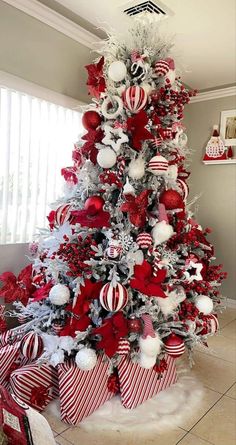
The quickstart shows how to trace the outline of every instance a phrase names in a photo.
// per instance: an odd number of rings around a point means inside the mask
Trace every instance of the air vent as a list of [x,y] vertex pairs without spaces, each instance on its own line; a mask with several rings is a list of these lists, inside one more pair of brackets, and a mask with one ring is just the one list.
[[124,13],[128,15],[129,16],[135,16],[142,13],[147,12],[159,15],[160,16],[166,16],[167,14],[167,12],[162,8],[155,3],[149,0],[135,5],[131,7],[124,10]]

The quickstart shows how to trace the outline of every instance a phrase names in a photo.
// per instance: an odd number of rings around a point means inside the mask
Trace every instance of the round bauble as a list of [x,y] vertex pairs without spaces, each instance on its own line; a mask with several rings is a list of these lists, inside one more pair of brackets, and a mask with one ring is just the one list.
[[188,184],[187,186],[186,182],[179,178],[177,178],[177,184],[179,187],[181,191],[181,194],[184,201],[186,201],[187,197],[188,197],[189,189]]
[[108,69],[108,77],[115,82],[119,82],[125,79],[127,73],[127,69],[125,64],[121,61],[115,61],[113,62],[112,62]]
[[69,204],[64,204],[60,206],[59,206],[55,212],[55,223],[59,224],[57,225],[62,225],[68,221],[70,221],[69,220],[71,216],[71,212],[72,206]]
[[146,232],[143,232],[139,234],[136,240],[137,245],[138,244],[141,249],[145,249],[149,248],[152,244],[152,238],[151,234]]
[[97,360],[96,352],[92,349],[86,347],[82,349],[76,354],[75,359],[76,365],[83,371],[89,371],[93,369],[96,366]]
[[105,169],[111,168],[116,164],[117,158],[116,154],[113,149],[112,149],[108,147],[106,148],[104,148],[100,149],[97,155],[97,161],[100,167],[104,168]]
[[153,367],[156,363],[156,357],[150,356],[145,355],[144,353],[140,353],[139,359],[139,363],[140,367],[144,368],[145,369],[149,369],[153,368]]
[[123,107],[123,103],[122,99],[119,96],[115,95],[117,96],[112,96],[112,98],[108,97],[105,98],[101,106],[101,111],[103,115],[106,119],[115,119],[122,113]]
[[219,327],[219,323],[218,318],[216,314],[211,314],[209,315],[203,316],[203,319],[206,325],[206,326],[202,327],[204,328],[200,331],[200,335],[214,334],[218,331]]
[[142,323],[140,319],[138,318],[131,318],[127,320],[128,328],[129,333],[140,333],[142,330]]
[[171,210],[175,209],[182,208],[184,207],[183,200],[181,196],[177,191],[173,189],[169,189],[161,193],[159,200],[159,202],[165,205],[166,210]]
[[63,323],[54,321],[52,324],[52,328],[55,334],[58,335],[59,335],[60,332],[64,329],[64,325]]
[[140,179],[144,176],[145,172],[145,162],[143,158],[139,157],[140,158],[134,159],[132,160],[129,165],[128,170],[128,174],[130,178],[136,180]]
[[174,358],[177,358],[181,356],[185,351],[185,344],[182,338],[182,337],[179,336],[173,333],[172,333],[168,338],[164,340],[164,347],[167,354]]
[[69,301],[70,297],[70,292],[69,288],[65,285],[59,283],[59,284],[53,286],[50,291],[49,294],[49,299],[52,304],[59,306],[66,304]]
[[89,110],[84,113],[82,117],[82,124],[86,130],[90,130],[91,129],[95,130],[101,123],[101,117],[97,112],[93,110]]
[[34,360],[42,355],[44,349],[44,345],[42,337],[37,333],[35,332],[28,332],[22,339],[20,345],[20,350],[21,352],[24,356],[25,357],[30,360]]
[[108,247],[106,252],[109,258],[115,259],[122,253],[122,249],[121,245],[116,245],[115,243],[111,243],[109,247]]
[[149,161],[147,170],[156,176],[166,176],[168,171],[168,163],[167,159],[160,155],[156,155]]
[[100,302],[103,308],[107,310],[109,312],[116,312],[120,310],[127,305],[128,301],[128,292],[127,290],[122,284],[118,283],[114,286],[113,287],[111,283],[106,283],[102,288],[99,296]]
[[90,197],[85,201],[84,208],[86,211],[87,209],[87,213],[92,216],[96,215],[98,213],[102,210],[105,203],[104,199],[100,196],[99,195],[95,195]]
[[188,138],[186,134],[182,132],[178,137],[178,145],[180,148],[184,148],[187,144],[188,140]]
[[131,86],[127,88],[123,94],[123,101],[126,108],[133,113],[137,113],[145,107],[147,100],[147,94],[143,88],[137,85],[133,86]]
[[169,63],[165,60],[162,59],[155,62],[154,69],[154,71],[156,75],[156,76],[160,77],[164,77],[169,71]]
[[205,315],[208,315],[212,312],[213,308],[213,302],[211,298],[207,296],[203,295],[199,295],[195,300],[195,305],[199,311]]

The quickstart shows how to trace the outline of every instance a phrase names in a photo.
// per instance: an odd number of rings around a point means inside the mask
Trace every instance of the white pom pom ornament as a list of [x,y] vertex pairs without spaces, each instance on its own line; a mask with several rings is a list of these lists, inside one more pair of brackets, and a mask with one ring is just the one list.
[[138,157],[138,158],[131,161],[129,165],[128,172],[129,177],[132,179],[136,180],[140,179],[144,176],[145,172],[145,162],[143,158],[142,157]]
[[70,292],[69,288],[65,285],[59,283],[59,284],[53,286],[50,291],[49,294],[49,298],[51,303],[59,306],[68,303],[70,296]]
[[174,311],[178,306],[178,305],[186,299],[186,295],[184,289],[180,286],[170,292],[166,293],[167,297],[163,298],[157,297],[158,304],[160,307],[162,313],[166,316],[167,316],[173,313]]
[[89,371],[93,369],[96,366],[97,360],[96,352],[93,349],[85,347],[78,352],[75,357],[75,361],[78,367],[83,371]]
[[108,77],[115,82],[119,82],[123,80],[126,77],[127,71],[126,65],[121,61],[115,61],[113,62],[112,62],[108,69]]
[[203,295],[199,295],[195,300],[195,305],[199,311],[205,315],[209,315],[212,312],[213,308],[213,303],[212,299],[207,296]]
[[100,166],[105,169],[113,167],[116,164],[117,158],[116,154],[113,149],[112,149],[108,147],[106,148],[104,148],[100,149],[97,155],[97,161]]

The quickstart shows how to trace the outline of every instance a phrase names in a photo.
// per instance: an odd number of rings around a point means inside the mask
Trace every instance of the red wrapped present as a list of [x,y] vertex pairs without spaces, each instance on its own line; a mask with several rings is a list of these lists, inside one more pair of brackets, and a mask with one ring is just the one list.
[[31,438],[31,434],[28,419],[24,409],[16,403],[6,389],[0,386],[0,425],[3,431],[7,438],[7,445],[28,445],[32,443]]
[[108,389],[108,374],[109,362],[103,362],[102,357],[99,357],[96,365],[91,371],[83,371],[79,369],[73,361],[71,361],[58,365],[59,389],[60,395],[61,415],[62,420],[69,424],[76,425],[83,419],[91,414],[108,400],[114,396],[114,392],[110,389]]
[[167,369],[160,374],[153,368],[149,369],[141,368],[139,364],[133,362],[125,356],[118,365],[118,374],[120,386],[121,400],[124,407],[127,408],[132,409],[141,404],[145,401],[153,397],[161,391],[176,382],[176,372],[175,359],[169,356],[166,357]]
[[10,387],[13,393],[20,399],[32,407],[33,407],[39,411],[43,410],[49,402],[58,396],[58,381],[57,370],[53,367],[47,364],[37,365],[36,363],[32,363],[15,370],[11,373],[10,380]]
[[5,346],[0,349],[0,384],[8,388],[11,372],[18,368],[27,363],[27,359],[21,355],[20,348],[20,343],[19,341],[12,344],[9,344]]

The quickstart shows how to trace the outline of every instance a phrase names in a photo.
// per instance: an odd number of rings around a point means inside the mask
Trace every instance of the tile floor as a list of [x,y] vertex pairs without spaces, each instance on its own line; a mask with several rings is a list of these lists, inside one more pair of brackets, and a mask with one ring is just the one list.
[[204,399],[198,411],[193,413],[192,417],[187,419],[175,428],[169,432],[141,437],[135,437],[133,434],[129,436],[119,431],[112,432],[110,434],[106,432],[95,435],[84,431],[79,427],[69,427],[51,415],[47,417],[56,437],[57,445],[178,445],[236,445],[236,309],[232,309],[228,308],[220,317],[221,329],[221,334],[209,339],[210,351],[200,349],[195,353],[196,361],[193,371],[204,386]]

